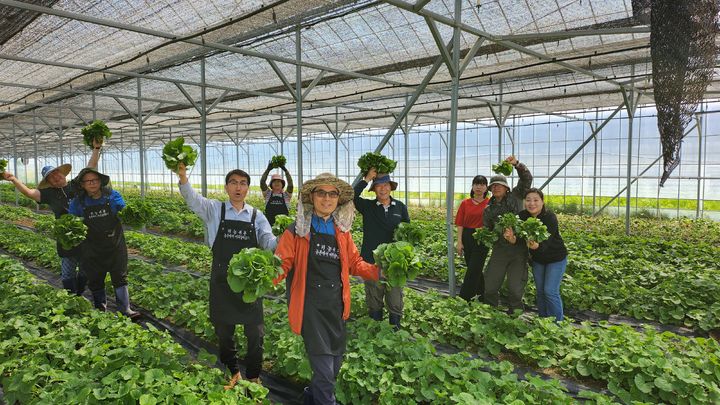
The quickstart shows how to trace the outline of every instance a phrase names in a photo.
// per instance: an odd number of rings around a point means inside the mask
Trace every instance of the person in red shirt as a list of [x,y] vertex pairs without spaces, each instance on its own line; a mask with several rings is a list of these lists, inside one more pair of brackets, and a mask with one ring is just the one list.
[[460,291],[459,296],[469,302],[473,297],[478,296],[480,302],[483,302],[484,281],[483,270],[489,249],[484,244],[476,242],[472,235],[476,229],[483,227],[483,213],[489,202],[488,181],[485,176],[478,175],[473,178],[470,198],[463,200],[460,205],[455,220],[458,238],[456,248],[458,254],[463,255],[467,266],[467,270]]

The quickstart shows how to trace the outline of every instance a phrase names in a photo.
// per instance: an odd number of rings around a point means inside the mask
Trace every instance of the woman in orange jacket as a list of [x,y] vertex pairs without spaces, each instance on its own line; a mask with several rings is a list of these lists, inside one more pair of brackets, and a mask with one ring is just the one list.
[[345,323],[350,313],[350,290],[349,275],[356,275],[368,280],[379,280],[379,268],[362,260],[349,232],[354,218],[353,187],[329,173],[323,173],[303,184],[295,222],[282,235],[275,252],[281,259],[284,272],[275,282],[279,282],[285,278],[289,293],[288,321],[293,332],[302,336],[313,374],[310,387],[305,389],[306,403],[323,404],[335,404],[334,387],[346,347],[346,330]]

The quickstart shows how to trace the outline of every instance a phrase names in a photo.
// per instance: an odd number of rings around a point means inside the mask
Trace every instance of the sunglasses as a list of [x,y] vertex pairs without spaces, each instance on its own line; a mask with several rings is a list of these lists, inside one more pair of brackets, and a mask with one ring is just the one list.
[[336,191],[314,190],[312,193],[316,195],[321,198],[323,198],[328,197],[332,199],[337,199],[340,195],[338,191]]

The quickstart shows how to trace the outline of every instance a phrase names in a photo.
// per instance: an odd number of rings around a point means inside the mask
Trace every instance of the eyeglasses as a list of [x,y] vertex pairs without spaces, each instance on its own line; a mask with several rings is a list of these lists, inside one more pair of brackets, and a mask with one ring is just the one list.
[[312,193],[316,195],[321,198],[323,198],[328,197],[332,199],[336,199],[339,198],[339,192],[335,191],[315,190]]
[[100,180],[99,178],[95,178],[93,179],[83,180],[82,183],[85,184],[95,184],[100,182]]
[[228,185],[236,187],[243,186],[247,186],[249,185],[248,182],[244,181],[231,180],[226,184]]

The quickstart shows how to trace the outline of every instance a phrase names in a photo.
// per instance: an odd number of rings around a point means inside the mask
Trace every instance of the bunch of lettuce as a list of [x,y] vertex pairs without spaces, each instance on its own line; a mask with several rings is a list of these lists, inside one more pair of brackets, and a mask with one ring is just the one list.
[[539,243],[550,238],[550,234],[547,228],[543,222],[534,217],[530,217],[522,223],[519,227],[519,236],[529,241],[534,241]]
[[281,259],[270,251],[257,248],[249,248],[243,249],[232,257],[229,263],[227,274],[227,281],[232,291],[243,294],[242,299],[245,303],[250,303],[254,302],[268,292],[275,289],[273,281],[284,272],[281,267]]
[[53,236],[60,244],[63,249],[69,250],[79,245],[86,239],[87,233],[87,227],[84,223],[82,218],[68,214],[64,214],[60,218],[56,219],[53,228]]
[[129,201],[125,207],[118,214],[121,221],[125,225],[135,228],[140,228],[149,222],[156,213],[152,204],[144,200],[135,200],[133,201]]
[[295,221],[294,217],[287,216],[287,215],[280,214],[275,216],[275,222],[272,227],[272,233],[276,236],[282,235],[289,225]]
[[511,228],[515,234],[518,234],[522,221],[519,216],[511,212],[509,212],[499,216],[494,228],[494,231],[500,235],[502,235],[505,229]]
[[409,243],[414,246],[420,244],[425,237],[425,231],[418,223],[401,222],[395,230],[393,236],[395,241],[404,241]]
[[385,244],[380,244],[373,252],[376,264],[380,266],[387,283],[391,287],[401,287],[405,285],[407,281],[412,280],[418,276],[422,268],[422,264],[413,247],[410,243],[401,241]]
[[277,168],[284,167],[287,161],[287,159],[282,155],[275,155],[277,156],[273,156],[270,162],[270,164],[273,168]]
[[184,145],[184,137],[179,137],[167,143],[163,148],[163,159],[167,168],[175,172],[177,171],[180,163],[183,163],[187,167],[194,165],[199,154],[193,148],[187,145]]
[[482,228],[477,228],[473,235],[474,239],[480,244],[484,244],[486,247],[491,248],[498,239],[499,237],[498,233],[488,229],[489,228],[480,227]]
[[101,141],[104,138],[110,138],[112,134],[107,125],[101,120],[95,120],[90,124],[81,129],[81,132],[83,136],[83,140],[86,145],[93,148],[93,140]]
[[498,164],[493,165],[492,168],[493,172],[500,174],[506,175],[507,176],[512,174],[513,168],[512,164],[511,164],[507,161],[503,161]]
[[360,157],[358,161],[358,165],[363,175],[366,175],[371,168],[375,168],[378,173],[383,173],[388,174],[393,172],[396,168],[397,162],[390,159],[381,154],[369,152]]
[[4,173],[6,170],[8,164],[8,160],[4,159],[0,159],[0,173]]

